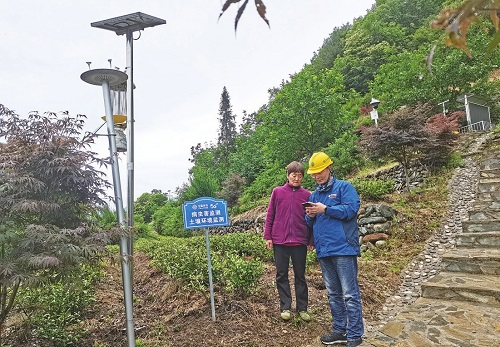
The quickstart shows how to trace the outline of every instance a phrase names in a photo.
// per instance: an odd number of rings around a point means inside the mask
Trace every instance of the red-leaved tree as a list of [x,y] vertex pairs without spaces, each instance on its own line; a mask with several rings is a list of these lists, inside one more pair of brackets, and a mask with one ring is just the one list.
[[73,269],[84,262],[98,260],[104,250],[104,246],[110,242],[111,233],[99,230],[91,221],[92,212],[99,206],[104,204],[103,198],[108,185],[104,173],[95,168],[106,163],[89,150],[93,138],[82,134],[85,116],[80,115],[73,117],[66,113],[59,114],[49,113],[40,116],[37,112],[29,114],[27,118],[22,118],[0,104],[0,326],[0,338],[3,324],[14,304],[20,286],[34,286],[38,285],[55,273],[62,274]]
[[411,163],[417,159],[424,159],[431,163],[442,163],[448,159],[455,135],[454,131],[458,128],[458,115],[448,117],[441,114],[435,115],[432,104],[420,104],[404,107],[391,114],[384,116],[381,120],[378,127],[361,127],[362,137],[360,143],[366,155],[376,158],[388,157],[395,160],[401,164],[404,170],[406,182],[406,187],[409,191],[409,177],[408,170]]

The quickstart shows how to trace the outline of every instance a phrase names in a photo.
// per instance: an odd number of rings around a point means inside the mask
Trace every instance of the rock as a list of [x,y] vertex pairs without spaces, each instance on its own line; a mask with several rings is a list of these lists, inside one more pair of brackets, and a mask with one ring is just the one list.
[[389,238],[390,237],[386,234],[382,233],[375,233],[377,234],[372,234],[364,236],[363,239],[363,243],[371,242],[375,242],[381,240],[385,240]]

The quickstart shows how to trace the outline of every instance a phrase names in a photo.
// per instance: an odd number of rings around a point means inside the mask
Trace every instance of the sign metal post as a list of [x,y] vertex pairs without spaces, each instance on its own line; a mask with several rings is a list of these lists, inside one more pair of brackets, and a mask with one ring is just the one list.
[[209,227],[229,226],[227,203],[225,200],[210,198],[212,197],[202,197],[195,200],[185,202],[182,206],[184,225],[184,229],[205,228],[207,256],[209,281],[211,304],[212,316],[212,320],[216,321],[212,272],[212,268],[210,252]]

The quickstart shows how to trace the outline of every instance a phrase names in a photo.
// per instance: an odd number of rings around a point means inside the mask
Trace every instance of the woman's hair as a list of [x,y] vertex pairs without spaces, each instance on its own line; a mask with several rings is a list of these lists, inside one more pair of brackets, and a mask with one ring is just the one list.
[[292,161],[286,168],[286,174],[288,175],[292,173],[301,173],[303,177],[304,175],[304,168],[301,163],[300,163],[296,161]]

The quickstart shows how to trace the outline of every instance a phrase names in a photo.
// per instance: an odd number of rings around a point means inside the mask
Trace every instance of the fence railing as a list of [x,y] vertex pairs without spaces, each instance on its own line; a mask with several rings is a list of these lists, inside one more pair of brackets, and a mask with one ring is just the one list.
[[459,131],[461,133],[469,132],[484,131],[492,129],[492,125],[491,122],[485,121],[480,121],[460,128]]

